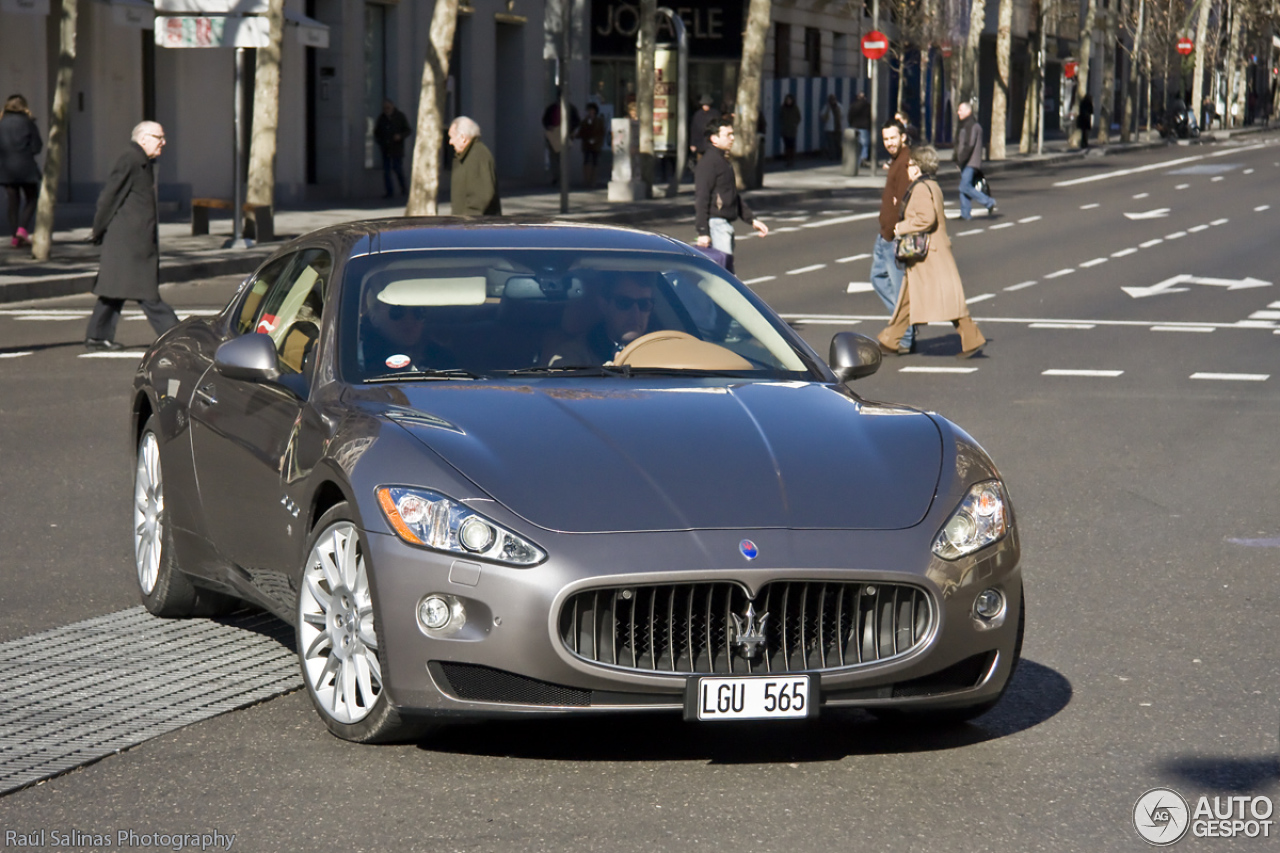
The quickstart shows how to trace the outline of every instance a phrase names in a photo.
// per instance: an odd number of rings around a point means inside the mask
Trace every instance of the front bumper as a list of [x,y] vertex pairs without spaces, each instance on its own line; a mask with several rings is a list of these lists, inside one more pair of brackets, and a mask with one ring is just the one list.
[[[366,531],[384,678],[391,703],[409,715],[478,717],[655,710],[683,712],[689,665],[676,666],[678,672],[596,663],[573,651],[562,638],[561,609],[582,590],[680,584],[735,584],[751,595],[778,581],[901,585],[921,590],[931,609],[927,634],[903,653],[846,665],[813,666],[813,659],[801,660],[800,670],[817,674],[820,708],[857,707],[940,708],[978,704],[999,695],[1014,668],[1022,592],[1017,527],[998,542],[966,558],[947,563],[930,554],[931,532],[922,527],[897,531],[756,530],[594,534],[543,534],[538,541],[552,557],[533,569],[484,564],[409,546],[391,534]],[[466,613],[463,627],[447,634],[426,630],[417,617],[417,604],[428,594],[442,594]],[[988,621],[974,616],[975,597],[991,587],[1005,596],[1005,612]],[[755,542],[760,556],[748,561],[737,547],[744,536]]]

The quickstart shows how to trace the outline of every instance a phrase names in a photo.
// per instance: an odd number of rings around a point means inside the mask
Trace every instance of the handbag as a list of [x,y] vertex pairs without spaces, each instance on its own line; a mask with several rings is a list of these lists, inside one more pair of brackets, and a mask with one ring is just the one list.
[[895,258],[905,264],[912,264],[923,260],[927,255],[929,247],[929,232],[917,232],[899,236],[895,241]]

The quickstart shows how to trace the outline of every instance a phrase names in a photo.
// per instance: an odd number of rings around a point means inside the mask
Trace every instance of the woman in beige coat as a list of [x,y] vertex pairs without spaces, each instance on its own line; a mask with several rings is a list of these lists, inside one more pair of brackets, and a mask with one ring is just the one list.
[[901,219],[894,230],[897,235],[929,231],[929,248],[925,258],[907,266],[902,289],[890,323],[878,336],[882,352],[898,355],[900,341],[909,324],[950,321],[959,332],[961,340],[960,358],[968,358],[978,353],[987,341],[969,315],[962,284],[954,258],[946,228],[942,190],[934,179],[938,166],[937,151],[929,145],[912,149],[907,173],[912,182]]

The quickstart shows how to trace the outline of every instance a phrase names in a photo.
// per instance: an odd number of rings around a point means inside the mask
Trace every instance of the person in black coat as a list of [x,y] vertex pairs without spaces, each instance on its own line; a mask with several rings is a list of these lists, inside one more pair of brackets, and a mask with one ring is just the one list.
[[1092,120],[1094,112],[1093,102],[1090,94],[1086,93],[1082,98],[1078,107],[1077,126],[1081,133],[1081,148],[1086,150],[1089,146],[1089,136],[1092,126]]
[[695,226],[698,248],[715,248],[727,256],[725,267],[733,272],[732,257],[734,250],[734,221],[740,218],[749,224],[763,237],[770,233],[767,224],[755,218],[747,202],[737,192],[734,170],[724,155],[732,148],[734,137],[733,120],[731,116],[722,116],[709,123],[706,151],[695,168]]
[[115,164],[99,197],[92,230],[92,241],[102,246],[99,272],[93,291],[98,297],[86,331],[86,349],[123,350],[113,339],[124,300],[137,300],[158,336],[179,322],[174,310],[160,298],[158,287],[159,258],[158,239],[158,218],[154,164],[165,144],[164,130],[157,122],[144,121],[134,128],[129,147]]
[[384,198],[391,198],[393,193],[392,174],[398,179],[401,195],[407,194],[406,184],[403,172],[403,161],[405,150],[405,140],[411,133],[410,125],[404,113],[398,109],[389,98],[383,101],[383,109],[374,126],[374,138],[382,153],[385,193]]
[[[35,158],[44,146],[25,99],[20,95],[12,95],[5,102],[0,121],[0,184],[5,187],[8,204],[8,222],[12,236],[11,245],[16,248],[30,243],[30,232],[36,207],[41,174]],[[20,203],[25,196],[25,204]]]

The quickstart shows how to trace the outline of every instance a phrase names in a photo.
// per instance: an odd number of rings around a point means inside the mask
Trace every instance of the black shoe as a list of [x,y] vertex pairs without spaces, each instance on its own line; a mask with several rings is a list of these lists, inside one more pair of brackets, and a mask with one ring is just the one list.
[[124,346],[113,340],[86,338],[84,342],[86,350],[93,351],[120,351],[124,349]]

